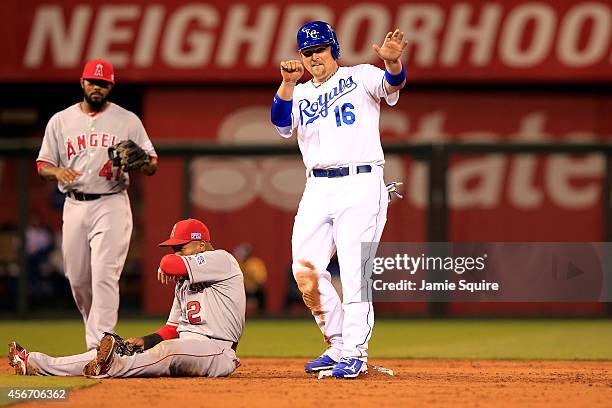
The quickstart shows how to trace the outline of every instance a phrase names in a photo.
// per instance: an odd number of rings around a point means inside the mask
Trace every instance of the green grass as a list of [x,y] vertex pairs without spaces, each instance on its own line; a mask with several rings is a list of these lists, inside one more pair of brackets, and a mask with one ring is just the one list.
[[[439,321],[423,320],[381,320],[376,323],[370,346],[371,358],[400,358],[413,359],[417,358],[440,359],[485,359],[612,360],[612,321],[600,320],[443,320]],[[239,349],[241,356],[311,357],[321,352],[323,345],[321,335],[313,322],[302,320],[284,321],[257,321],[248,325]]]
[[[612,360],[612,320],[533,320],[510,319],[498,320],[377,320],[370,346],[371,358],[528,359]],[[241,357],[310,357],[321,352],[324,346],[321,335],[313,321],[301,319],[286,320],[249,320],[238,350]],[[63,320],[59,321],[44,321],[0,322],[0,346],[14,339],[31,350],[43,351],[51,355],[63,355],[85,351],[82,321]],[[163,319],[150,320],[124,320],[118,325],[117,332],[124,337],[137,336],[150,333],[163,324]]]
[[[0,347],[14,340],[29,350],[40,351],[53,356],[81,353],[86,351],[83,321],[79,320],[50,320],[0,321]],[[155,320],[125,320],[119,323],[116,331],[124,337],[138,336],[148,334],[157,329],[165,322],[162,318]]]
[[[95,384],[99,381],[81,377],[69,377],[65,378],[59,377],[43,377],[21,376],[0,376],[0,387],[40,388],[46,388],[81,387]],[[34,383],[33,380],[37,380]]]

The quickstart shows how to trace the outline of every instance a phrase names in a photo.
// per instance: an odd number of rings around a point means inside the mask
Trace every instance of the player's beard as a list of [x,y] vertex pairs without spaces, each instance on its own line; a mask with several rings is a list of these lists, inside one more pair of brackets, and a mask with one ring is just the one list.
[[107,97],[103,96],[101,93],[97,93],[98,98],[92,98],[93,92],[90,96],[85,91],[84,94],[84,98],[85,100],[90,106],[94,111],[99,111],[105,104],[107,100]]

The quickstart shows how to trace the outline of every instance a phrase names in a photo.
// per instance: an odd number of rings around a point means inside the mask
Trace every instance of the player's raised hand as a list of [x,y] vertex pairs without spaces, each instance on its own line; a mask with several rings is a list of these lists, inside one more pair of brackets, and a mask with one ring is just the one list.
[[377,44],[373,44],[372,47],[379,57],[385,61],[390,62],[399,62],[400,56],[404,49],[407,45],[407,41],[404,41],[404,33],[399,31],[397,28],[394,32],[390,32],[386,35],[384,40],[382,46],[378,46]]
[[74,182],[82,173],[81,172],[71,168],[66,168],[58,167],[55,173],[55,176],[58,181],[65,184],[70,184]]
[[289,60],[287,61],[281,61],[280,66],[280,70],[283,82],[296,83],[301,78],[304,73],[304,68],[301,61],[295,60]]

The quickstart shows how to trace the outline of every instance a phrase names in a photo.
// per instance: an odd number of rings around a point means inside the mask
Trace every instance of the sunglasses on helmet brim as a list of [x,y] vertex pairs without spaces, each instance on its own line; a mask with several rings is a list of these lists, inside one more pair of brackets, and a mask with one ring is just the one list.
[[314,53],[319,54],[324,52],[331,46],[329,45],[323,45],[321,46],[317,46],[308,48],[300,51],[300,52],[303,56],[307,58],[312,56]]

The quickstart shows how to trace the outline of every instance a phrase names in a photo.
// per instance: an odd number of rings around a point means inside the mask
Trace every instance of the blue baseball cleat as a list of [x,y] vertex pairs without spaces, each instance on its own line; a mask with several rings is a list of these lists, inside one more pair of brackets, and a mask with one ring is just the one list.
[[334,360],[326,354],[324,354],[308,362],[304,367],[305,373],[316,373],[323,370],[328,370],[333,368],[338,362]]
[[361,373],[367,374],[368,370],[367,363],[356,358],[343,357],[337,365],[333,368],[332,372],[332,376],[336,378],[346,378],[348,379],[355,378]]

